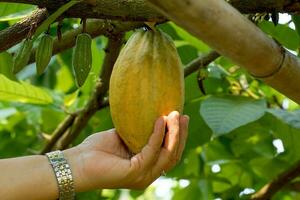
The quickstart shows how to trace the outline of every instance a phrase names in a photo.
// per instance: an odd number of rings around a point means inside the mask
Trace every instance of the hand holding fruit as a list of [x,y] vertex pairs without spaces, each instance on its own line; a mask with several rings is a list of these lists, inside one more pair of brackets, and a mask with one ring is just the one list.
[[147,145],[143,148],[141,152],[132,157],[130,152],[117,134],[114,129],[99,133],[90,136],[81,144],[64,152],[73,168],[76,191],[84,191],[97,188],[121,188],[144,189],[160,176],[163,171],[168,172],[180,159],[184,148],[187,135],[188,123],[189,119],[188,116],[180,116],[178,112],[174,111],[167,116],[161,117],[156,121],[153,133],[150,138]]

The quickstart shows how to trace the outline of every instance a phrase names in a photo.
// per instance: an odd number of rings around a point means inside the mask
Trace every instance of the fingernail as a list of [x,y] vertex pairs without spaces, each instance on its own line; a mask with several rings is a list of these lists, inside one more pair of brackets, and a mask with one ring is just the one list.
[[179,112],[177,111],[172,111],[169,115],[172,117],[179,117]]
[[191,118],[187,115],[184,115],[185,119],[186,117],[187,123],[188,123],[190,119]]

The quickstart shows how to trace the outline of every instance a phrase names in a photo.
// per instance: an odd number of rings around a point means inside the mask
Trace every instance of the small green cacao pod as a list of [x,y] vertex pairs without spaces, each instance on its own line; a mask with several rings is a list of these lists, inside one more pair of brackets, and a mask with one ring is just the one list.
[[49,63],[52,56],[53,44],[53,39],[50,35],[46,34],[44,35],[43,35],[37,48],[36,51],[35,55],[36,65],[37,74],[40,75],[44,72]]
[[76,82],[79,87],[81,87],[84,83],[90,71],[92,62],[92,58],[91,45],[92,39],[90,35],[86,33],[83,33],[78,35],[76,41],[76,45],[73,52],[72,59],[72,65],[74,70]]
[[31,52],[33,45],[33,41],[30,39],[25,39],[21,45],[21,46],[18,51],[15,57],[14,58],[13,70],[12,70],[14,74],[18,73],[20,71],[26,66],[30,58]]

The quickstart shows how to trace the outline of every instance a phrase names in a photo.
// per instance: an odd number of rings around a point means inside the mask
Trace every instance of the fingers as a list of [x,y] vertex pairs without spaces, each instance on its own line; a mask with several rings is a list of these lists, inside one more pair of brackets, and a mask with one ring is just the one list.
[[177,150],[175,155],[174,156],[163,171],[168,171],[176,165],[181,159],[182,154],[184,149],[187,137],[188,131],[188,126],[189,118],[186,114],[185,116],[180,116],[179,123],[179,142]]
[[179,112],[175,111],[169,114],[167,118],[167,123],[168,131],[165,137],[165,142],[163,148],[162,148],[157,162],[153,168],[152,167],[154,176],[159,176],[162,171],[167,169],[169,165],[174,165],[171,163],[176,163],[177,161],[177,157],[176,157],[179,145],[179,133],[180,129],[179,124]]
[[[167,118],[167,122],[168,132],[166,133],[164,147],[171,152],[173,150],[175,150],[176,151],[178,146],[179,140],[179,116],[180,116],[178,112],[176,111],[174,111],[169,114]],[[173,153],[177,153],[175,152],[173,151]]]
[[[180,116],[178,112],[176,111],[170,113],[167,117],[162,117],[157,120],[155,125],[153,134],[151,136],[147,145],[143,148],[142,152],[131,158],[130,164],[129,169],[130,167],[129,173],[127,173],[124,180],[128,181],[126,183],[126,187],[134,189],[143,189],[150,184],[161,175],[162,171],[166,171],[173,167],[178,161],[181,157],[185,144],[187,138],[189,117],[187,116]],[[168,130],[165,135],[165,128],[167,124]]]
[[160,117],[156,122],[155,124],[154,131],[149,140],[148,144],[144,147],[140,153],[136,155],[132,158],[133,166],[135,166],[139,168],[147,168],[151,166],[157,161],[160,150],[163,140],[165,132],[165,129],[167,121],[166,117]]
[[178,161],[181,160],[182,154],[185,147],[186,141],[188,135],[188,131],[189,117],[186,115],[180,117],[180,134],[179,145],[178,149],[177,154],[176,156]]

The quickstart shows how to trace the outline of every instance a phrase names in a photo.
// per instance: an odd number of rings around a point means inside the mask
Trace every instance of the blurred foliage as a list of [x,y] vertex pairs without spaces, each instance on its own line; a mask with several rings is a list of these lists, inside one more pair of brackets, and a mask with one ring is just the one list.
[[[198,72],[194,73],[185,79],[185,104],[184,113],[190,116],[189,136],[181,163],[165,176],[157,181],[145,191],[113,190],[103,190],[87,192],[78,194],[77,199],[81,200],[88,199],[136,199],[140,200],[155,199],[172,199],[176,200],[195,199],[245,199],[278,174],[300,159],[300,115],[299,106],[278,92],[261,82],[253,78],[243,69],[235,65],[226,58],[222,57],[209,65],[207,69],[208,75],[203,82],[206,95],[201,92],[198,85],[197,78]],[[34,104],[35,102],[18,100],[15,96],[8,97],[4,101],[0,101],[0,158],[5,158],[32,154],[40,150],[45,143],[42,134],[47,134],[51,135],[53,131],[66,115],[66,111],[76,111],[83,107],[89,98],[102,65],[107,39],[102,36],[94,39],[92,44],[93,64],[89,77],[82,88],[78,89],[75,84],[71,64],[71,58],[72,50],[67,50],[57,55],[53,56],[46,72],[42,76],[37,76],[35,70],[35,64],[28,65],[22,72],[15,76],[9,71],[12,65],[12,54],[18,46],[12,48],[0,54],[0,77],[5,76],[7,80],[14,81],[19,80],[36,87],[50,95],[53,101],[45,104]],[[208,46],[173,23],[165,23],[158,27],[171,36],[174,40],[183,64],[187,64],[194,59],[210,50]],[[299,34],[300,20],[298,16],[293,16],[292,20],[285,23],[280,22],[276,27],[271,21],[263,21],[259,23],[259,28],[297,55],[299,49],[300,38]],[[109,129],[113,127],[109,108],[104,108],[95,114],[78,138],[74,141],[74,145],[79,143],[90,134]],[[14,24],[16,20],[29,13],[35,7],[18,4],[12,4],[0,3],[0,31]],[[284,188],[273,199],[300,199],[299,194]],[[64,21],[62,31],[65,32],[72,29],[78,25],[78,20],[68,19]],[[55,35],[56,29],[56,24],[52,24],[50,34]],[[0,87],[4,84],[1,78]],[[10,92],[16,93],[15,89]]]

